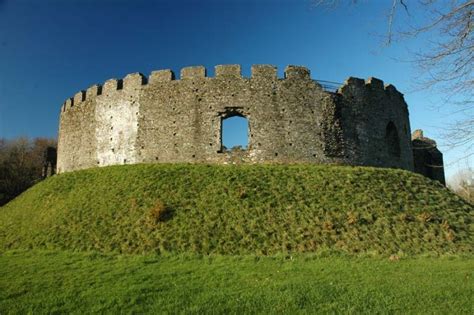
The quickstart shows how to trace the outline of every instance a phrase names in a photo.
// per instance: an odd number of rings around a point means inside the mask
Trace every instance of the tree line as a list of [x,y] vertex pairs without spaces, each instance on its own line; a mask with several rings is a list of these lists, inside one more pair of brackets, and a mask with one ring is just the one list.
[[48,160],[55,159],[56,139],[39,137],[31,139],[26,137],[11,139],[0,138],[0,206],[5,204],[42,179],[53,169],[51,163],[48,170]]

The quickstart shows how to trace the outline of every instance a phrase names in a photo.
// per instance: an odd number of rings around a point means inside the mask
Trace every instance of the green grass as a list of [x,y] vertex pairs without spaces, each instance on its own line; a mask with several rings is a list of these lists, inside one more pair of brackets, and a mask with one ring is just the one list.
[[62,249],[80,251],[94,250],[106,253],[185,253],[247,255],[271,255],[281,253],[291,253],[337,251],[353,254],[410,255],[427,253],[446,254],[473,253],[472,221],[473,207],[436,182],[410,172],[400,170],[354,167],[305,165],[227,166],[187,165],[134,165],[91,169],[55,176],[36,185],[16,199],[0,209],[0,251],[15,249]]
[[36,185],[0,209],[0,313],[235,313],[416,313],[473,314],[473,207],[436,182],[406,171],[356,167],[302,165],[226,166],[189,165],[135,165],[92,169],[55,176]]
[[347,313],[370,314],[374,313],[425,314],[473,314],[474,310],[472,299],[474,292],[474,262],[472,258],[455,257],[433,258],[408,258],[393,262],[387,259],[334,257],[317,257],[306,254],[293,257],[231,256],[161,255],[105,255],[52,251],[10,252],[0,255],[0,313],[35,313],[73,313],[78,314],[101,313],[204,313],[227,314],[268,313]]

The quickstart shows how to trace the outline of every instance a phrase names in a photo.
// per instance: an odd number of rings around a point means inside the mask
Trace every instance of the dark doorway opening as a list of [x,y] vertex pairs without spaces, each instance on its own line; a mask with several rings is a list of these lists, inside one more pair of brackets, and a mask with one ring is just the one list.
[[398,134],[397,128],[393,122],[389,122],[386,128],[385,139],[386,144],[388,152],[390,156],[399,158],[401,156],[400,141]]

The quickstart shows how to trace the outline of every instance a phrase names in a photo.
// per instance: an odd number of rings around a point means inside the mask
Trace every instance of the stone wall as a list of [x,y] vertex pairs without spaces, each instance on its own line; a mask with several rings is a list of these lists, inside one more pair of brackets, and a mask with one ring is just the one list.
[[[169,163],[173,162],[198,163],[330,163],[404,168],[413,171],[413,160],[407,107],[402,95],[391,85],[384,87],[382,81],[373,78],[367,81],[351,78],[335,93],[326,91],[315,81],[311,79],[309,71],[305,67],[289,66],[285,69],[284,78],[277,78],[277,68],[267,65],[253,65],[250,78],[242,78],[240,65],[226,65],[215,67],[215,77],[207,77],[205,68],[200,66],[183,68],[178,81],[170,70],[153,71],[148,79],[140,74],[131,74],[120,80],[109,80],[102,86],[96,85],[66,101],[61,110],[58,149],[58,173],[97,166],[136,163]],[[222,145],[222,119],[238,115],[247,118],[249,125],[248,149],[242,152],[224,151]]]
[[413,170],[413,156],[411,142],[411,136],[408,109],[402,94],[392,85],[384,86],[383,81],[375,78],[370,78],[366,81],[355,78],[349,78],[337,92],[339,96],[337,103],[340,109],[340,114],[346,149],[345,155],[351,164],[399,168]]
[[429,138],[423,136],[423,130],[415,130],[412,135],[412,139],[414,162],[414,171],[427,177],[440,182],[445,186],[445,181],[443,157],[442,153],[438,149],[435,141]]

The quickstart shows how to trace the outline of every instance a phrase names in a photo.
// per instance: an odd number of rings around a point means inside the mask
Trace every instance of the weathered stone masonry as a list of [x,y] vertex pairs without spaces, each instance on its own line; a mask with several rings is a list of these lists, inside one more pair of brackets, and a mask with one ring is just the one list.
[[424,136],[422,130],[415,130],[412,135],[412,142],[414,157],[414,171],[421,174],[445,184],[445,178],[443,164],[443,155],[438,149],[435,141],[431,139]]
[[[384,86],[382,81],[371,77],[366,81],[350,77],[336,92],[325,91],[316,81],[311,79],[309,70],[303,67],[287,66],[283,79],[277,77],[276,67],[265,65],[253,65],[250,78],[241,77],[240,65],[225,65],[215,67],[215,78],[207,77],[205,68],[200,66],[181,69],[180,79],[176,80],[171,70],[153,71],[148,79],[139,73],[127,75],[123,80],[110,79],[103,86],[95,85],[67,100],[61,109],[59,133],[57,169],[58,173],[94,167],[118,164],[183,162],[190,163],[328,163],[390,167],[414,170],[413,155],[407,106],[402,95],[391,85]],[[223,150],[221,139],[222,120],[235,115],[246,117],[249,123],[248,150],[238,153]]]

